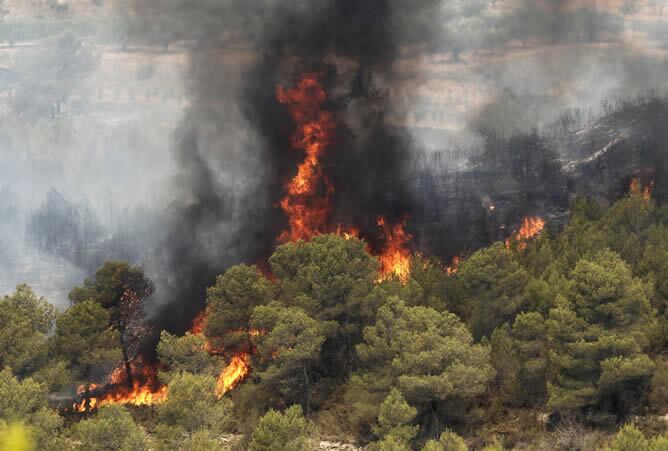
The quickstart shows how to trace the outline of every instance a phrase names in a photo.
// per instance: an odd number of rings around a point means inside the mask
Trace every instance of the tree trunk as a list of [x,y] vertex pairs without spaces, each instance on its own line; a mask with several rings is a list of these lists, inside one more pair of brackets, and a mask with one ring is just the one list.
[[310,383],[309,379],[307,366],[304,366],[303,369],[305,384],[305,413],[306,417],[308,417],[310,413]]
[[434,400],[431,404],[431,412],[433,420],[434,429],[435,435],[434,433],[434,438],[437,439],[439,438],[441,434],[440,427],[440,423],[436,412],[437,408],[436,402]]
[[119,332],[119,340],[123,358],[127,379],[128,388],[133,389],[134,384],[129,357],[127,350],[127,345],[126,347],[125,341],[123,337],[123,332]]

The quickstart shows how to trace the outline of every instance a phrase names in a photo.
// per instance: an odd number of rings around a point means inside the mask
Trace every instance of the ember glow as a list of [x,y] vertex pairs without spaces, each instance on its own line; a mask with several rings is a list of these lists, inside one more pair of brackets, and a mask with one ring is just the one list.
[[407,281],[410,275],[410,252],[407,246],[412,237],[405,230],[405,220],[400,223],[393,226],[388,225],[384,217],[379,217],[377,222],[378,226],[382,228],[385,238],[385,245],[383,250],[379,257],[381,265],[381,281],[394,276],[404,283]]
[[230,362],[222,371],[217,381],[216,392],[217,397],[221,397],[241,383],[250,373],[250,355],[247,353],[240,353],[234,356],[233,356]]
[[644,186],[641,182],[640,178],[636,177],[632,179],[629,189],[629,193],[632,195],[642,195],[643,199],[647,202],[651,200],[654,187],[654,180]]
[[512,243],[518,243],[517,247],[521,250],[526,249],[528,241],[538,236],[543,230],[545,226],[545,220],[539,217],[526,217],[523,221],[522,225],[517,233],[512,237],[506,240],[505,244],[507,249],[511,248]]
[[453,275],[457,273],[458,271],[461,258],[460,256],[455,256],[452,261],[451,265],[450,265],[445,268],[445,272],[449,275]]
[[189,332],[195,335],[202,334],[206,323],[206,309],[197,315],[193,321],[192,327]]
[[[81,402],[73,404],[73,409],[78,412],[84,412],[93,410],[107,404],[118,404],[138,406],[149,406],[164,402],[167,398],[167,386],[159,383],[157,379],[158,366],[141,363],[132,365],[133,387],[129,386],[125,372],[125,367],[122,363],[109,376],[108,383],[104,386],[93,384],[88,385],[88,392],[94,394],[86,400],[86,385],[80,385],[76,393],[85,399]],[[97,395],[98,391],[104,394]]]
[[302,151],[305,155],[304,161],[299,165],[297,173],[287,185],[287,194],[279,204],[288,218],[289,229],[279,236],[279,241],[284,242],[309,239],[326,231],[327,220],[331,209],[330,198],[333,193],[333,188],[322,172],[320,159],[331,141],[335,125],[331,113],[322,110],[322,105],[327,99],[326,93],[320,84],[316,74],[308,73],[301,76],[296,88],[286,89],[280,86],[277,89],[277,98],[279,102],[288,106],[292,118],[297,128],[291,140],[291,144],[294,149]]

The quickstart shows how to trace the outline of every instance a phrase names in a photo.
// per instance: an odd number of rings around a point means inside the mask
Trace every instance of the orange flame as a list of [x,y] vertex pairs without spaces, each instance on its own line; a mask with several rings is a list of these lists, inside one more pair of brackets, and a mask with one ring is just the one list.
[[384,249],[379,257],[381,265],[381,275],[380,280],[386,280],[392,277],[397,277],[402,283],[406,283],[410,275],[410,252],[407,247],[407,243],[411,240],[412,236],[404,230],[406,221],[405,219],[400,223],[393,226],[387,225],[384,217],[379,217],[377,223],[383,230],[386,240]]
[[287,194],[279,204],[288,218],[289,229],[280,235],[279,241],[285,242],[311,238],[325,231],[327,219],[331,209],[330,200],[333,188],[323,173],[320,164],[320,159],[331,140],[335,125],[331,113],[322,110],[321,106],[328,98],[318,79],[317,73],[302,74],[296,88],[288,89],[278,86],[276,95],[279,102],[288,105],[291,116],[298,127],[291,140],[291,146],[306,153],[305,160],[299,165],[297,173],[287,185]]
[[654,187],[654,183],[653,179],[650,183],[643,186],[639,177],[634,177],[631,182],[629,189],[629,193],[632,195],[642,195],[644,201],[648,203],[651,199]]
[[[168,387],[157,382],[157,367],[150,365],[141,365],[140,369],[138,365],[132,364],[133,382],[132,388],[128,387],[124,364],[117,367],[108,378],[108,383],[113,387],[102,396],[89,397],[89,399],[73,405],[73,409],[78,412],[86,412],[107,404],[118,404],[138,406],[149,406],[164,402],[167,398]],[[86,392],[86,385],[79,385],[77,392],[80,396]],[[91,383],[88,390],[95,391],[99,386]]]
[[240,384],[250,373],[250,356],[246,353],[241,353],[232,357],[230,362],[222,371],[217,381],[216,394],[219,398]]
[[455,256],[452,261],[451,265],[445,268],[445,272],[449,275],[453,275],[457,273],[458,271],[461,258],[460,256]]
[[505,243],[507,249],[510,249],[513,242],[517,242],[520,250],[526,249],[527,245],[526,242],[538,236],[544,229],[546,223],[545,220],[539,217],[525,217],[519,230],[512,238],[508,238]]
[[198,314],[193,321],[192,326],[189,332],[195,335],[202,334],[205,326],[207,318],[207,314],[206,310],[204,310]]

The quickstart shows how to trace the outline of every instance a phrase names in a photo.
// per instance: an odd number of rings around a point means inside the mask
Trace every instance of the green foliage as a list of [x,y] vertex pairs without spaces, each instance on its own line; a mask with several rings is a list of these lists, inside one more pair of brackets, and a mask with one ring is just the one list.
[[0,372],[0,419],[9,420],[21,420],[47,406],[47,394],[46,385],[40,384],[35,382],[30,378],[20,381],[12,374],[11,370],[7,367]]
[[470,306],[468,322],[475,337],[490,336],[495,329],[507,322],[512,323],[516,314],[525,306],[527,301],[525,291],[530,278],[527,272],[514,257],[513,253],[505,248],[501,242],[479,251],[474,254],[462,264],[458,273],[458,277],[464,287],[467,302]]
[[47,384],[49,392],[57,392],[61,390],[72,382],[72,374],[68,367],[68,362],[64,361],[57,361],[53,360],[41,368],[30,377],[37,382]]
[[257,307],[254,311],[251,323],[253,328],[267,332],[257,339],[258,344],[257,348],[259,357],[257,377],[268,390],[280,393],[287,402],[301,402],[308,415],[310,408],[310,398],[312,387],[312,368],[320,363],[321,348],[327,336],[335,326],[333,322],[317,321],[300,308],[286,307],[276,302],[265,306]]
[[146,438],[141,428],[135,424],[130,414],[124,407],[117,405],[106,405],[101,408],[93,418],[78,423],[75,427],[75,435],[80,440],[82,449],[94,451],[139,451],[148,449]]
[[649,399],[648,399],[650,408],[655,411],[660,411],[665,408],[665,403],[668,398],[668,363],[661,360],[656,362],[657,367],[652,378],[649,394]]
[[392,435],[385,437],[382,441],[372,443],[369,447],[369,451],[410,451],[409,446],[404,442],[400,440],[396,437]]
[[546,322],[548,338],[550,342],[550,363],[549,406],[558,410],[569,410],[613,403],[620,414],[625,414],[637,407],[634,399],[647,388],[654,366],[648,357],[641,352],[648,347],[647,327],[651,325],[653,312],[649,303],[646,288],[639,279],[634,279],[628,266],[618,255],[608,251],[602,251],[591,260],[581,260],[572,272],[567,297],[558,299]]
[[110,365],[120,361],[121,354],[118,345],[118,333],[109,328],[110,317],[107,311],[98,304],[90,300],[75,304],[57,318],[54,340],[54,351],[58,357],[68,362],[77,381],[86,381],[90,379],[94,369],[105,364]]
[[283,413],[271,410],[261,418],[259,423],[253,432],[249,446],[249,451],[300,451],[306,448],[306,420],[304,419],[301,407],[297,406],[292,406]]
[[249,349],[252,345],[250,330],[250,320],[254,307],[267,304],[273,299],[273,292],[271,284],[258,270],[255,266],[239,265],[229,269],[222,275],[217,278],[215,285],[207,290],[207,321],[205,329],[206,335],[218,346],[228,348],[244,348]]
[[482,447],[482,451],[504,451],[504,447],[503,446],[499,441],[495,439],[492,443],[487,445],[483,448]]
[[439,311],[448,310],[454,312],[453,306],[448,303],[449,299],[445,299],[444,297],[449,288],[449,278],[447,272],[443,271],[440,261],[433,259],[426,259],[415,257],[411,260],[411,271],[409,281],[407,285],[410,291],[400,296],[409,306],[421,306],[430,307]]
[[518,400],[531,404],[535,404],[544,400],[547,394],[546,379],[547,381],[546,367],[547,341],[546,337],[545,322],[540,313],[534,312],[518,314],[513,325],[512,335],[516,352],[520,362],[519,385],[523,388],[517,394]]
[[270,264],[273,272],[278,278],[279,298],[285,305],[299,307],[318,321],[336,321],[339,327],[333,331],[324,346],[324,351],[334,363],[330,369],[344,376],[348,373],[354,361],[354,344],[360,341],[362,328],[373,321],[377,305],[371,296],[378,273],[379,263],[366,252],[364,243],[356,239],[347,239],[334,235],[322,235],[314,238],[308,242],[289,243],[278,247],[270,259]]
[[189,451],[210,451],[218,449],[222,449],[220,442],[216,438],[209,430],[204,429],[200,429],[189,436],[183,443],[182,448]]
[[442,404],[446,411],[449,403],[470,400],[484,393],[495,372],[490,363],[490,349],[474,343],[470,333],[456,316],[447,312],[441,313],[425,307],[407,307],[399,298],[391,298],[379,311],[376,323],[364,329],[364,342],[356,347],[363,367],[353,378],[353,386],[370,394],[358,400],[353,407],[373,413],[374,407],[363,404],[372,402],[380,396],[379,404],[392,386],[397,387],[410,403],[418,409],[418,414],[432,407],[433,403]]
[[493,331],[490,341],[491,347],[491,361],[493,366],[496,371],[496,387],[503,399],[509,402],[513,402],[524,388],[521,384],[519,377],[520,369],[520,361],[507,324]]
[[12,451],[31,451],[36,449],[34,441],[32,437],[30,429],[19,423],[7,424],[0,422],[0,449]]
[[91,300],[96,302],[110,311],[111,321],[117,323],[124,319],[129,309],[136,309],[133,304],[149,296],[154,290],[153,284],[144,274],[143,270],[137,266],[133,266],[126,262],[118,261],[110,261],[105,263],[96,271],[94,280],[86,279],[83,286],[74,288],[69,295],[69,299],[75,304]]
[[28,285],[22,284],[17,287],[16,292],[0,300],[0,367],[9,366],[17,375],[26,376],[33,373],[46,363],[48,356],[48,343],[47,336],[51,330],[55,319],[55,310],[45,299],[37,296]]
[[383,403],[379,407],[378,424],[374,429],[374,433],[383,439],[390,437],[395,438],[398,442],[408,444],[416,435],[418,427],[410,425],[417,415],[417,410],[408,404],[398,389],[393,388]]
[[0,421],[7,422],[25,422],[28,428],[31,437],[39,449],[54,449],[54,442],[57,438],[59,431],[62,427],[63,421],[56,412],[48,408],[47,401],[47,385],[38,383],[29,378],[19,382],[8,367],[0,372]]
[[215,393],[216,380],[212,376],[204,375],[196,375],[188,373],[181,373],[172,377],[168,387],[168,396],[166,401],[157,406],[158,419],[163,424],[173,428],[181,428],[191,433],[201,429],[206,429],[213,433],[222,433],[227,431],[231,424],[231,402],[225,398],[219,400]]
[[609,451],[637,451],[650,450],[650,443],[639,429],[634,424],[628,424],[623,427],[620,430],[615,436],[610,444]]
[[422,449],[422,451],[468,451],[468,447],[462,437],[452,431],[448,430],[442,433],[438,441],[434,440],[428,441]]
[[187,372],[192,373],[211,373],[213,369],[217,367],[217,359],[211,356],[206,350],[206,338],[200,334],[194,334],[188,333],[182,337],[175,336],[163,330],[160,336],[160,341],[157,347],[157,352],[161,363],[165,365],[171,373]]

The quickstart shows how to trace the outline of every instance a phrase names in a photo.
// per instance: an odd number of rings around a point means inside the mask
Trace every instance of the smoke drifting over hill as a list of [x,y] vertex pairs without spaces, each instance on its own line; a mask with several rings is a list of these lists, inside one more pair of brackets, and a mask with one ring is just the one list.
[[[334,116],[334,137],[318,162],[332,189],[329,223],[356,227],[373,248],[383,245],[382,231],[376,224],[380,215],[393,225],[406,218],[414,250],[446,259],[506,236],[525,214],[542,214],[559,219],[574,194],[615,197],[627,186],[629,175],[663,160],[647,158],[664,140],[657,127],[664,110],[641,104],[635,110],[601,98],[629,97],[665,86],[667,21],[648,7],[635,12],[621,11],[617,2],[564,1],[408,0],[193,1],[121,0],[112,26],[81,39],[79,30],[70,30],[0,54],[0,82],[8,85],[0,143],[6,161],[0,172],[17,195],[2,195],[5,204],[18,203],[17,212],[5,226],[9,242],[32,241],[6,252],[36,259],[47,254],[65,262],[59,298],[63,302],[65,289],[106,259],[126,259],[144,266],[158,286],[148,308],[158,325],[181,332],[204,304],[205,290],[228,266],[241,262],[263,264],[288,223],[279,203],[303,156],[290,144],[296,128],[287,105],[276,100],[277,87],[293,88],[304,73],[315,73],[328,96],[321,108]],[[597,171],[579,163],[617,140],[610,155],[629,160],[622,170],[612,170],[610,161]],[[570,166],[586,172],[588,183],[564,169]],[[70,12],[53,12],[69,24]],[[7,288],[19,281],[13,275],[4,281]],[[130,110],[118,115],[124,101]],[[182,79],[173,74],[185,66]],[[603,179],[614,179],[614,190]]]

